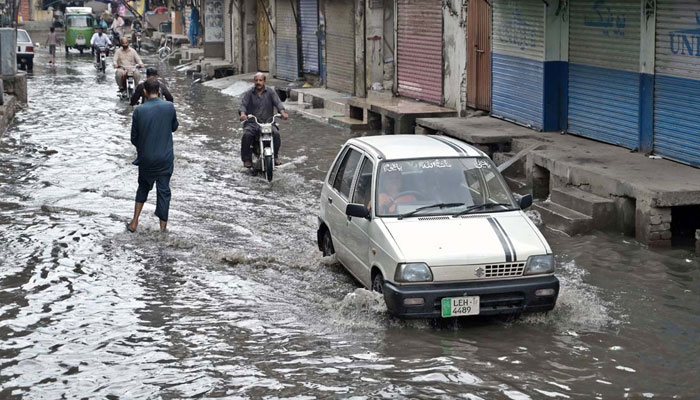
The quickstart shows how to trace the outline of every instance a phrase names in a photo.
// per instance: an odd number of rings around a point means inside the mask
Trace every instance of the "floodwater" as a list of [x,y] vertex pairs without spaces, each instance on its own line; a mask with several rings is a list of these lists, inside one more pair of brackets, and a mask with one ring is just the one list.
[[349,133],[295,116],[283,125],[282,169],[277,169],[273,185],[243,172],[238,158],[240,134],[235,110],[239,100],[192,82],[183,74],[161,67],[175,99],[181,125],[175,136],[176,155],[169,233],[159,234],[152,192],[137,233],[126,233],[124,226],[132,214],[137,172],[129,136],[131,108],[118,100],[110,68],[106,77],[97,76],[88,56],[66,58],[59,51],[59,67],[46,67],[46,53],[39,54],[29,85],[30,103],[0,140],[0,398],[296,398],[540,399],[545,398],[698,398],[700,362],[700,261],[686,249],[650,251],[627,237],[602,233],[571,238],[545,232],[558,257],[561,294],[556,309],[548,314],[528,315],[516,321],[467,319],[435,324],[425,321],[404,322],[387,317],[381,298],[359,287],[331,258],[322,258],[315,244],[317,199],[324,173]]

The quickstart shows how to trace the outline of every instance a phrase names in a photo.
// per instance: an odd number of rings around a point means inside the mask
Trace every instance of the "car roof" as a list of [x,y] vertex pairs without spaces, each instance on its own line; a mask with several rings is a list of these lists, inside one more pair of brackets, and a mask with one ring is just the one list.
[[359,137],[348,140],[348,143],[356,145],[379,159],[390,160],[408,159],[434,157],[485,157],[486,154],[470,145],[455,139],[446,136],[432,135],[409,135],[386,135]]

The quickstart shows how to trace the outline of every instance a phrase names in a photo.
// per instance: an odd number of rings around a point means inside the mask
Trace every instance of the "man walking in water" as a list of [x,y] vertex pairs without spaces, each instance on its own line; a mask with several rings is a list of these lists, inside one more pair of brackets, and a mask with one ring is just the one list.
[[138,156],[133,164],[139,166],[138,185],[135,201],[134,215],[132,220],[127,226],[128,231],[133,232],[137,229],[141,211],[155,182],[157,191],[157,200],[155,214],[160,220],[160,229],[162,233],[166,231],[171,193],[169,184],[174,164],[173,141],[172,133],[177,130],[179,125],[173,103],[165,101],[159,98],[159,92],[160,84],[156,78],[150,77],[144,84],[144,92],[147,98],[146,102],[133,111],[132,119],[131,142],[136,147]]

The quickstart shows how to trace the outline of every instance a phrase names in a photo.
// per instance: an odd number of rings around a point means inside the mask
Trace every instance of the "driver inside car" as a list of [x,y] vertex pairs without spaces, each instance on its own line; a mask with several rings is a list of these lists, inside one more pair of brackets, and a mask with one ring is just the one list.
[[408,203],[415,202],[418,200],[411,190],[411,192],[406,192],[403,188],[403,181],[401,171],[394,170],[384,172],[381,177],[381,184],[379,185],[378,204],[378,212],[383,215],[388,214],[397,214],[397,205],[403,203]]

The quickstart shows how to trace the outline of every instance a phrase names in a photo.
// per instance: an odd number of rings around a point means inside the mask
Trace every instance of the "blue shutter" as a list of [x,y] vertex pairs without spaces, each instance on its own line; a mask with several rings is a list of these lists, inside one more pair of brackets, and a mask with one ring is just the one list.
[[568,132],[633,149],[639,148],[640,122],[640,76],[639,72],[641,5],[640,0],[577,0],[570,3],[568,118]]
[[696,166],[700,166],[700,2],[687,0],[661,0],[657,1],[656,24],[655,87],[654,102],[654,152],[669,158]]
[[545,6],[541,0],[493,0],[492,5],[493,22],[492,27],[492,115],[537,129],[542,129],[544,112],[544,46]]

